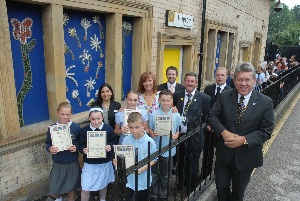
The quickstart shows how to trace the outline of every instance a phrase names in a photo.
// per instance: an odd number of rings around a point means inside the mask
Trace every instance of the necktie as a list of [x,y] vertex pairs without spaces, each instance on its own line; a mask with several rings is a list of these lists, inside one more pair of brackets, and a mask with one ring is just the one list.
[[[192,101],[191,96],[192,98],[192,94],[187,94],[188,99],[184,107],[183,114],[184,117],[188,116],[186,115],[189,107]],[[186,117],[185,119],[182,123],[184,124],[182,125],[186,125]]]
[[246,99],[242,96],[241,95],[238,105],[238,124],[240,124],[244,114],[245,110],[244,99]]
[[217,92],[215,96],[215,100],[217,100],[218,96],[219,97],[221,89],[220,87],[217,87]]
[[175,89],[173,85],[170,85],[170,90],[173,94],[175,91]]
[[93,131],[101,131],[99,130],[101,129],[97,128]]

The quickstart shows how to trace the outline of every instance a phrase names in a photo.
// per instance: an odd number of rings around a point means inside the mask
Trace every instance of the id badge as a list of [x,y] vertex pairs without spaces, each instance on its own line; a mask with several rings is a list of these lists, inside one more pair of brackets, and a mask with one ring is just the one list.
[[186,121],[186,117],[185,116],[181,116],[181,119],[184,124]]

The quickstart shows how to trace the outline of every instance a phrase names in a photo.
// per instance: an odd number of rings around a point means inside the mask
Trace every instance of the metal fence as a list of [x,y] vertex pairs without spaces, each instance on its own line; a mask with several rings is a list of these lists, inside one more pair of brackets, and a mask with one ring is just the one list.
[[[169,153],[170,158],[171,154],[170,150],[175,147],[177,156],[177,165],[181,159],[182,160],[187,161],[187,157],[191,157],[192,153],[185,153],[185,158],[179,158],[178,156],[180,151],[178,147],[181,145],[188,146],[194,143],[196,138],[204,139],[201,143],[205,144],[200,156],[199,165],[199,172],[196,172],[197,178],[191,177],[185,182],[185,186],[181,189],[178,189],[178,164],[176,167],[176,176],[171,173],[173,165],[169,159],[168,166],[168,176],[169,180],[167,186],[168,189],[166,198],[162,199],[158,199],[151,198],[149,192],[146,200],[194,200],[206,189],[213,180],[212,175],[214,163],[214,141],[211,133],[207,131],[205,123],[200,125],[196,125],[192,126],[194,129],[186,133],[186,135],[182,136],[177,140],[175,142],[170,140],[168,145],[164,147],[161,147],[161,142],[157,152],[150,155],[150,142],[148,145],[148,157],[140,161],[137,161],[138,151],[136,148],[135,153],[135,165],[125,169],[125,158],[122,154],[117,156],[117,169],[118,199],[120,200],[127,201],[125,197],[126,186],[127,180],[127,176],[134,173],[135,177],[135,196],[134,200],[139,200],[139,192],[137,188],[139,179],[137,170],[145,165],[148,165],[148,170],[150,169],[150,161],[156,160],[158,164],[158,169],[161,170],[160,162],[162,155],[167,152]],[[148,171],[147,180],[148,190],[150,187],[150,171]],[[190,172],[194,168],[185,164],[184,169],[188,167]],[[159,170],[158,179],[159,181],[162,176]],[[158,197],[160,197],[160,189],[158,186]],[[200,143],[198,147],[201,147]],[[195,186],[192,185],[194,182]],[[198,146],[194,144],[193,146]]]
[[300,65],[297,66],[286,71],[280,75],[277,79],[272,82],[272,81],[263,84],[260,89],[262,93],[270,97],[273,101],[273,108],[276,109],[276,108],[280,103],[289,93],[300,81]]

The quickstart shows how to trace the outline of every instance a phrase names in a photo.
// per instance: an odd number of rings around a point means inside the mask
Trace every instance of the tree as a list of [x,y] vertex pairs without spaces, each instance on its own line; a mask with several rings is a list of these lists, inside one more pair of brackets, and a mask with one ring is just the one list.
[[275,12],[274,10],[275,2],[271,4],[270,16],[269,25],[268,40],[277,44],[282,45],[298,45],[298,43],[300,32],[300,5],[296,6],[292,9],[290,10],[287,5],[283,4],[283,9],[279,12]]

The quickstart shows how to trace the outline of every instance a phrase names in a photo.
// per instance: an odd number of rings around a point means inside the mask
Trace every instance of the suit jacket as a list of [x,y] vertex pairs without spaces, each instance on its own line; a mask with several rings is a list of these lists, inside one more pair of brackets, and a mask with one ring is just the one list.
[[[211,98],[211,105],[212,105],[216,102],[216,98],[215,94],[216,84],[211,84],[213,85],[209,85],[205,87],[204,92],[206,94],[210,96]],[[230,89],[232,88],[226,85],[223,90],[222,92],[226,90]]]
[[[177,83],[176,83],[175,87],[175,91],[185,90],[185,86],[181,84]],[[161,91],[165,89],[168,89],[167,83],[163,83],[163,84],[158,85],[158,91]]]
[[[186,117],[188,122],[187,125],[188,125],[187,132],[188,132],[194,129],[194,125],[196,124],[196,127],[207,121],[207,119],[211,105],[211,101],[209,96],[203,93],[196,90],[194,96],[193,95],[193,100],[191,104],[188,109]],[[180,90],[182,91],[178,91],[173,94],[173,105],[177,107],[178,111],[178,112],[182,117],[183,111],[185,94],[185,90]],[[197,143],[199,143],[198,149],[202,150],[204,141],[204,137],[202,132],[199,139],[196,139]],[[196,121],[195,123],[195,119],[196,117]],[[198,147],[193,147],[196,148]]]
[[[108,112],[108,118],[109,124],[114,130],[115,124],[115,115],[121,107],[121,104],[120,103],[115,101],[111,101],[110,104]],[[102,106],[102,102],[97,101],[92,104],[92,107],[97,107],[95,106],[102,108],[103,110]]]
[[[270,138],[274,127],[274,117],[272,100],[268,97],[254,90],[253,90],[241,123],[238,126],[238,93],[236,89],[231,89],[222,92],[218,99],[209,112],[208,123],[214,131],[217,139],[216,146],[216,163],[220,165],[227,165],[230,161],[232,157],[235,157],[235,164],[238,170],[242,171],[245,170],[251,170],[254,168],[262,166],[263,162],[263,157],[262,153],[263,143]],[[225,145],[221,134],[225,129],[233,133],[246,137],[248,145],[244,145],[234,148],[230,148]]]

